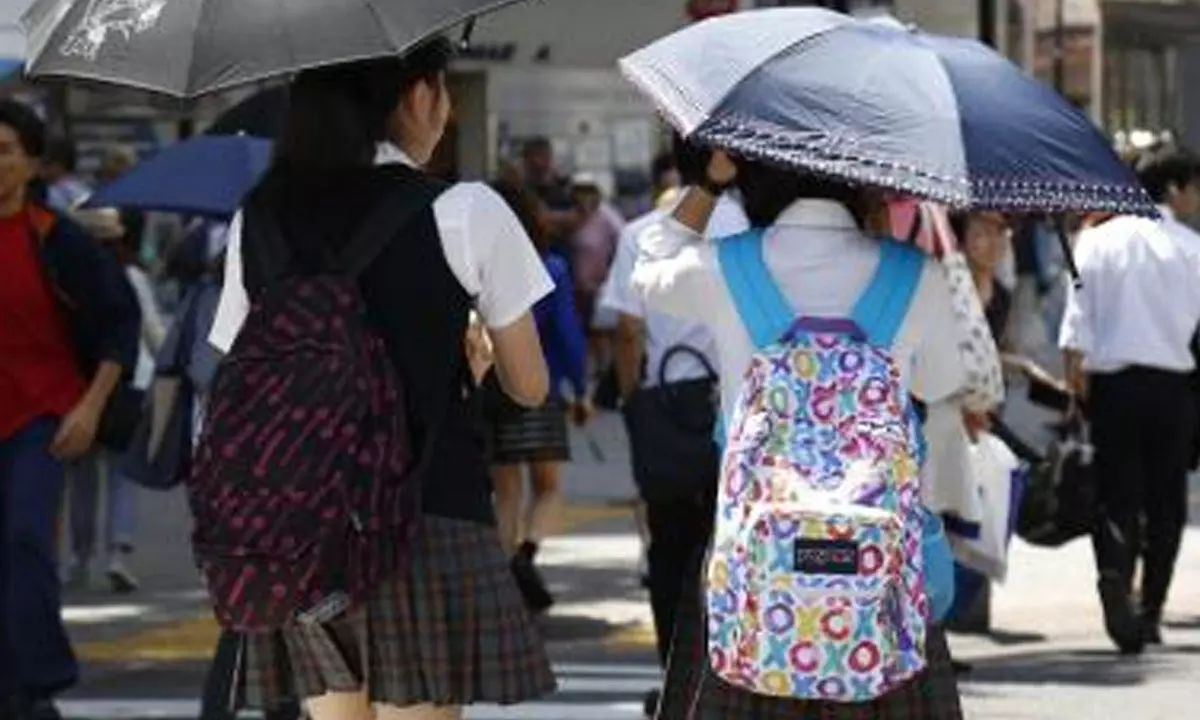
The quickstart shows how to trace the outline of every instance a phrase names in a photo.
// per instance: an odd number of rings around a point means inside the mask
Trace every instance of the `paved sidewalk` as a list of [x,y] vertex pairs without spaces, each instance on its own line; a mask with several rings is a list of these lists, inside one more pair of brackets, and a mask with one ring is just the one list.
[[[983,720],[1162,720],[1197,716],[1192,698],[1200,672],[1200,527],[1188,531],[1169,608],[1168,647],[1137,660],[1118,659],[1103,635],[1090,549],[1084,541],[1051,552],[1015,544],[1009,578],[993,595],[994,634],[987,637],[954,636],[951,643],[957,656],[975,663],[976,671],[962,685],[967,718]],[[135,562],[145,589],[124,599],[97,591],[68,595],[67,619],[85,665],[84,685],[71,695],[78,700],[108,702],[79,708],[111,707],[126,700],[176,703],[180,709],[194,700],[217,633],[191,562],[187,536],[190,524],[182,494],[143,493],[139,513],[141,542]],[[632,503],[635,493],[628,471],[628,455],[618,415],[601,415],[586,431],[573,434],[575,461],[564,474],[568,504],[565,533],[545,544],[540,560],[559,602],[544,623],[554,658],[561,663],[625,663],[652,677],[653,639],[646,595],[635,574],[641,547],[633,525]],[[583,698],[581,702],[612,703],[613,718],[632,717],[633,681],[619,699]],[[550,714],[565,707],[551,704],[542,710]]]

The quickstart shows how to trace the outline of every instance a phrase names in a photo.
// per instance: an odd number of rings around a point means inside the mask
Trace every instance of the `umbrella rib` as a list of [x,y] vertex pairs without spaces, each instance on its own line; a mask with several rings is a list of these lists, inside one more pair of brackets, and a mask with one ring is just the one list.
[[398,52],[400,43],[397,42],[390,29],[383,14],[375,5],[374,0],[364,0],[364,4],[374,18],[384,37],[391,46]]
[[[192,86],[193,76],[196,53],[197,42],[196,31],[193,30],[192,37],[192,41],[188,50],[188,56],[186,64],[184,66],[184,84],[181,86],[185,95]],[[196,21],[196,30],[203,26],[203,22],[206,10],[209,9],[210,3],[220,2],[223,0],[201,0],[200,8],[197,14]]]

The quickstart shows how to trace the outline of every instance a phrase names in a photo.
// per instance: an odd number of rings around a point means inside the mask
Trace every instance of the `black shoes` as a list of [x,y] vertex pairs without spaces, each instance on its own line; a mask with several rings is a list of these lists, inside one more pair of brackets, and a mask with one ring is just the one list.
[[657,717],[659,705],[661,700],[661,692],[658,688],[647,692],[644,698],[643,709],[644,716],[647,720],[651,720]]
[[1163,640],[1161,632],[1161,621],[1158,613],[1143,612],[1140,619],[1141,629],[1141,634],[1144,644],[1148,646],[1158,646],[1163,645]]
[[524,599],[527,608],[535,614],[540,614],[545,612],[554,604],[554,600],[543,578],[535,565],[534,560],[537,550],[537,544],[525,542],[513,557],[511,563],[511,570],[517,585]]
[[41,698],[33,699],[24,694],[16,694],[0,701],[0,718],[7,720],[62,720],[62,717],[52,700],[48,698]]
[[1131,596],[1126,584],[1117,573],[1102,572],[1098,587],[1104,613],[1105,626],[1107,633],[1123,655],[1137,655],[1142,653],[1146,642],[1143,626],[1135,612]]

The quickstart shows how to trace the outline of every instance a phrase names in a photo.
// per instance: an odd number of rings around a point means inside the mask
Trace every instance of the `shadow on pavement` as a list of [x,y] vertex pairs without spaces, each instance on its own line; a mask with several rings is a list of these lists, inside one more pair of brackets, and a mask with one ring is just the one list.
[[1048,636],[1043,633],[1012,631],[993,629],[985,632],[966,632],[950,631],[951,636],[960,635],[964,636],[985,638],[1000,646],[1009,647],[1041,643],[1048,640]]
[[1185,645],[1160,649],[1136,659],[1124,658],[1106,650],[1046,651],[1010,655],[1000,658],[972,660],[973,671],[961,678],[965,694],[971,694],[972,686],[989,685],[1057,685],[1126,687],[1144,684],[1152,677],[1168,674],[1172,671],[1172,655],[1200,653],[1200,648]]
[[1180,630],[1193,629],[1200,629],[1200,616],[1193,617],[1176,620],[1172,620],[1164,622],[1164,628]]

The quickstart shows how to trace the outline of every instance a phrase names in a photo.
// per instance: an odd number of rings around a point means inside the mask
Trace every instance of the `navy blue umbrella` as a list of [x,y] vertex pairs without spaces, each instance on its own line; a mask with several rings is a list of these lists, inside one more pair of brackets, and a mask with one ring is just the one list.
[[115,207],[223,218],[232,215],[237,209],[246,193],[255,185],[270,163],[272,145],[270,141],[245,135],[223,136],[202,135],[167,147],[126,174],[101,188],[87,200],[86,207]]
[[986,46],[972,40],[936,36],[886,23],[860,20],[817,8],[778,8],[739,13],[701,22],[660,40],[620,61],[623,72],[685,136],[738,154],[864,184],[883,187],[954,206],[1009,211],[1101,211],[1155,214],[1153,203],[1102,133],[1066,99]]

